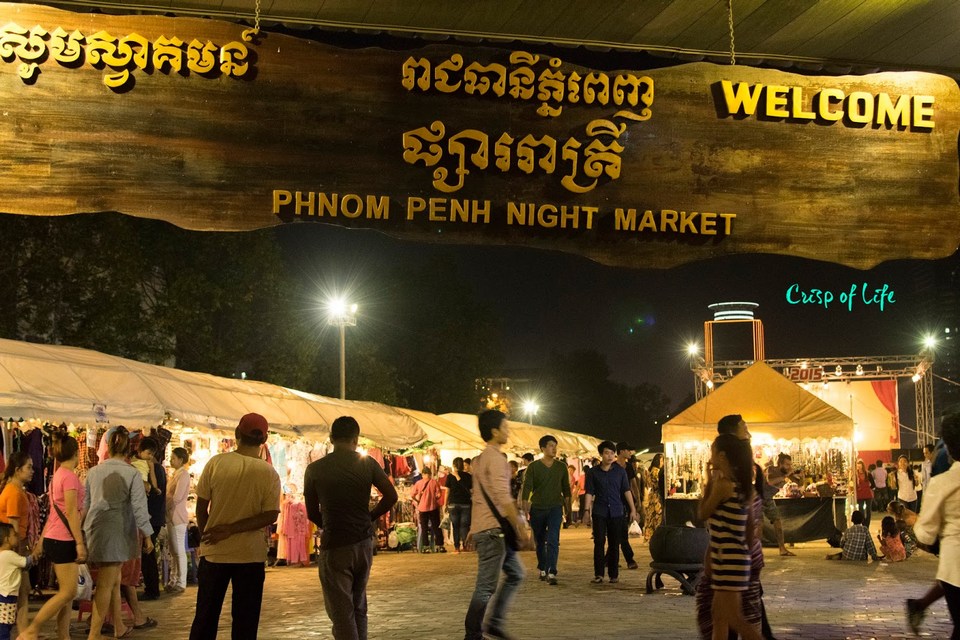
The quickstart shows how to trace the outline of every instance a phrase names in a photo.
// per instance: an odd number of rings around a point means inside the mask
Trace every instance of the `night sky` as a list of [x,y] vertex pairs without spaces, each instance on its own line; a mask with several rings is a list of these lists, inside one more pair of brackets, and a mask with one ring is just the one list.
[[[765,324],[767,358],[900,355],[918,353],[923,335],[935,328],[932,276],[933,261],[894,261],[865,271],[799,258],[752,255],[719,258],[667,270],[610,268],[577,256],[526,248],[441,245],[392,239],[377,232],[350,230],[319,224],[297,224],[275,229],[290,261],[320,288],[350,284],[361,307],[360,323],[377,326],[377,298],[390,293],[381,290],[380,273],[399,266],[424,262],[443,254],[451,255],[463,273],[500,316],[503,333],[504,364],[506,369],[535,369],[545,364],[551,352],[593,348],[606,355],[616,381],[632,384],[646,381],[660,385],[675,404],[694,391],[685,348],[692,339],[702,345],[703,322],[713,317],[706,305],[722,301],[750,301],[760,303],[756,314]],[[805,289],[820,288],[838,294],[866,281],[871,289],[888,285],[896,301],[881,312],[879,305],[865,305],[859,298],[850,311],[836,299],[828,307],[787,303],[786,290],[794,283]],[[751,359],[750,351],[736,351],[733,340],[716,335],[717,359]],[[901,406],[912,406],[913,398],[901,397]]]

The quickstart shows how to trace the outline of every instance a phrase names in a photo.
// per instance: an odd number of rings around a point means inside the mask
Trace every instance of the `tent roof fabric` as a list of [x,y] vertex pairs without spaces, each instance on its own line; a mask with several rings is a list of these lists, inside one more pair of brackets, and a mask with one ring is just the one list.
[[[592,436],[515,421],[507,421],[510,432],[510,437],[505,449],[517,454],[528,452],[539,452],[539,439],[543,436],[549,434],[554,436],[558,442],[558,454],[577,455],[595,452],[600,440]],[[470,433],[478,434],[478,419],[476,415],[470,414],[449,413],[440,415],[440,417],[459,425]]]
[[716,437],[717,422],[725,415],[741,414],[752,433],[766,433],[777,439],[806,439],[840,437],[853,438],[853,420],[762,362],[757,362],[746,369],[693,405],[664,424],[662,431],[662,442],[707,441]]
[[351,414],[361,425],[361,436],[385,448],[409,447],[424,439],[425,434],[412,417],[384,405],[328,398],[262,382],[230,379],[147,364],[80,348],[27,343],[0,338],[0,415],[91,424],[96,422],[94,404],[105,405],[109,422],[135,427],[156,426],[168,415],[188,426],[232,431],[242,415],[251,412],[261,413],[275,431],[324,438],[329,435],[329,426],[338,417]]

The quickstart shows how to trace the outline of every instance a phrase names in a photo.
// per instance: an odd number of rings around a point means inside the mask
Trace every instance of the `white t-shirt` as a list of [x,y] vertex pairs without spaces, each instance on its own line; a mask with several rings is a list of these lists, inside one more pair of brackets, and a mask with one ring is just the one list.
[[20,587],[22,572],[27,566],[27,558],[12,550],[0,551],[0,595],[7,596],[16,595]]
[[[270,464],[262,460],[235,452],[215,455],[205,466],[197,486],[197,497],[210,501],[207,528],[239,521],[269,511],[280,511],[280,480],[278,474]],[[199,554],[210,562],[225,563],[254,563],[266,561],[268,548],[266,535],[263,529],[235,534],[215,544],[201,543]]]
[[918,497],[915,485],[910,479],[906,471],[897,470],[898,492],[898,500],[905,502],[911,502],[916,501]]

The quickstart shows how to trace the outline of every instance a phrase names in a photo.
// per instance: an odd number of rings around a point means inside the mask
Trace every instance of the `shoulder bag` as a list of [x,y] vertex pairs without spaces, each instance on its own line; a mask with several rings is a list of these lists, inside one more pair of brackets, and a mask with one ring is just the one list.
[[507,547],[514,551],[519,551],[520,547],[516,531],[511,523],[508,519],[501,515],[483,487],[482,483],[478,483],[484,498],[489,508],[499,524],[502,532],[504,536],[504,540]]

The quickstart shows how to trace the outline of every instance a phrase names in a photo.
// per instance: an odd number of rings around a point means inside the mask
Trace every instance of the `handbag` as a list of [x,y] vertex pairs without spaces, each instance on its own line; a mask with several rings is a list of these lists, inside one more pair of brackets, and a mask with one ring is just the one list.
[[482,484],[478,483],[484,498],[489,508],[500,526],[506,546],[513,551],[520,551],[520,546],[516,531],[508,519],[502,516],[497,509],[485,490]]
[[93,581],[89,570],[85,564],[78,566],[77,592],[75,600],[91,600],[92,598]]

